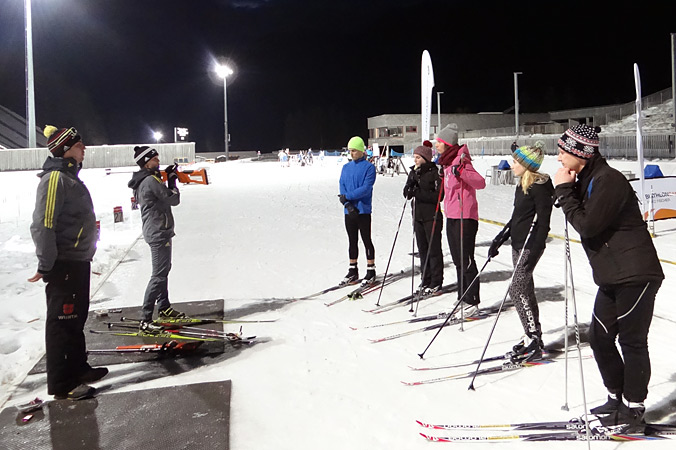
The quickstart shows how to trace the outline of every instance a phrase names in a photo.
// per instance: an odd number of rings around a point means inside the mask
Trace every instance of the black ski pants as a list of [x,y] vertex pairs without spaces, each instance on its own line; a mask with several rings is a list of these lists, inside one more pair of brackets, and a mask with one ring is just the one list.
[[375,259],[375,251],[371,236],[371,214],[345,214],[345,226],[348,236],[349,247],[348,250],[350,260],[354,260],[358,259],[359,252],[358,245],[358,235],[360,234],[366,250],[366,259],[370,261]]
[[57,260],[53,269],[42,278],[46,283],[47,313],[45,331],[47,374],[48,395],[66,394],[80,384],[79,377],[91,368],[87,362],[87,357],[85,339],[83,331],[87,318],[89,306],[90,274],[90,263],[86,261],[67,261]]
[[[590,340],[596,362],[606,387],[611,392],[622,393],[627,400],[633,402],[643,402],[647,396],[651,370],[647,339],[653,313],[655,297],[661,285],[661,280],[636,284],[623,284],[600,287],[597,293],[590,330]],[[616,338],[621,349],[621,356],[616,345]]]
[[[441,240],[443,224],[443,218],[436,221],[414,221],[414,229],[420,257],[421,272],[424,273],[422,281],[422,286],[434,287],[443,285],[443,269],[444,271],[442,248]],[[427,260],[427,267],[423,267]]]
[[163,310],[171,306],[168,294],[168,275],[172,266],[171,262],[172,258],[172,241],[170,240],[162,244],[150,244],[152,267],[152,271],[150,279],[145,292],[142,309],[142,319],[146,321],[151,321],[156,302],[159,310]]
[[[456,268],[458,284],[458,299],[463,295],[460,289],[461,279],[463,283],[463,289],[467,290],[467,288],[478,274],[478,269],[474,258],[475,240],[478,229],[478,220],[470,219],[447,219],[446,232],[452,258]],[[478,279],[467,293],[463,301],[469,305],[478,305],[480,302],[479,289],[479,281]],[[461,235],[463,244],[463,254],[461,259],[461,251],[460,249]]]

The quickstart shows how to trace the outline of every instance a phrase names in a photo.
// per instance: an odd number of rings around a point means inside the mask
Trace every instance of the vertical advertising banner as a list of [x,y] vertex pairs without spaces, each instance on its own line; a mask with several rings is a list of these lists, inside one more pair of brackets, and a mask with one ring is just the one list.
[[[676,217],[676,177],[659,177],[644,180],[638,179],[630,180],[633,189],[640,196],[641,204],[645,206],[642,210],[644,220],[649,220],[652,215],[653,220],[667,219]],[[643,183],[643,189],[640,188]]]
[[431,58],[429,53],[426,49],[422,54],[421,69],[421,116],[420,145],[425,140],[429,139],[429,135],[431,115],[431,110],[432,90],[434,86],[434,78]]

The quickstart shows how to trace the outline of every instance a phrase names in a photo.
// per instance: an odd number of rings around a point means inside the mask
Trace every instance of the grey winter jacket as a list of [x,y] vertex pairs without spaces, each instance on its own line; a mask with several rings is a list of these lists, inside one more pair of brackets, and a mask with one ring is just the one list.
[[43,166],[43,171],[38,176],[40,180],[37,190],[35,209],[33,215],[33,221],[30,228],[38,259],[38,271],[43,274],[51,271],[57,260],[84,261],[91,261],[96,251],[97,232],[95,214],[91,197],[87,188],[78,176],[81,166],[73,159],[48,157]]
[[128,185],[133,190],[137,201],[141,207],[141,215],[143,224],[142,228],[145,241],[150,245],[164,244],[175,235],[174,230],[174,219],[172,214],[171,207],[180,204],[180,194],[178,189],[170,189],[163,182],[158,172],[143,169],[134,173]]

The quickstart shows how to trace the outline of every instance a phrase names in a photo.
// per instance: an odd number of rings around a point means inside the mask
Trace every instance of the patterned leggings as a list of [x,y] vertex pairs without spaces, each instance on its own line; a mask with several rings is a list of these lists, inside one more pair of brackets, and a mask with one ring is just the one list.
[[530,249],[523,249],[523,255],[517,266],[520,251],[512,248],[512,260],[515,267],[512,282],[509,288],[509,295],[514,304],[521,321],[525,334],[531,337],[541,337],[541,326],[539,320],[539,310],[535,293],[533,277],[531,272],[527,271],[525,267],[530,255]]

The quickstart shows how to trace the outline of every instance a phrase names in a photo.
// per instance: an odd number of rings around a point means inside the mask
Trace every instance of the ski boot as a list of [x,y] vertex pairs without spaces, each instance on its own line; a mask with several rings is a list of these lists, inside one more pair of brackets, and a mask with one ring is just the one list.
[[339,286],[345,286],[355,284],[359,279],[357,264],[350,264],[350,268],[349,268],[348,272],[344,278],[339,284]]
[[185,318],[187,317],[185,313],[180,312],[176,310],[170,306],[164,309],[159,311],[159,317],[160,319],[165,318]]
[[518,344],[514,346],[510,358],[513,363],[521,363],[541,360],[548,355],[544,349],[544,344],[539,336],[532,338],[526,336]]
[[367,271],[365,277],[362,279],[361,284],[363,286],[367,286],[371,284],[375,281],[376,276],[375,265],[368,265],[367,267]]

